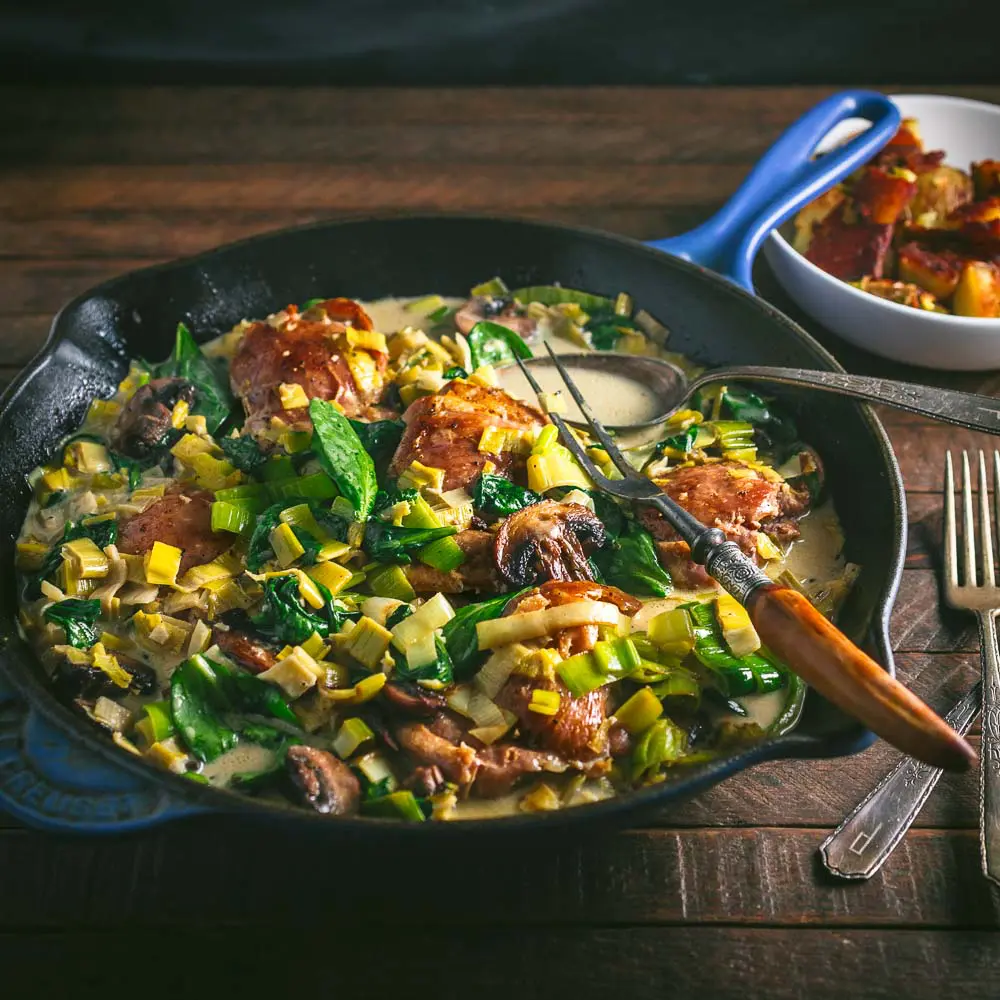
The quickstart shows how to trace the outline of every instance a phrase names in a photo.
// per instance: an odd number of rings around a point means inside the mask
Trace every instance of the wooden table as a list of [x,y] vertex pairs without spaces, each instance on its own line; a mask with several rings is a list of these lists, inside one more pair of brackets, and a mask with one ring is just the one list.
[[[40,835],[0,818],[0,966],[5,996],[29,966],[36,978],[23,996],[60,995],[71,973],[83,986],[109,976],[140,995],[159,985],[174,991],[194,962],[200,983],[233,995],[265,982],[300,991],[326,985],[344,996],[425,994],[524,998],[608,994],[623,997],[790,998],[996,996],[998,902],[979,873],[975,777],[945,778],[903,845],[879,875],[864,884],[840,884],[822,873],[815,854],[818,842],[895,762],[896,754],[880,743],[855,759],[763,765],[657,817],[648,827],[580,842],[571,837],[529,848],[492,843],[423,856],[377,856],[361,844],[330,853],[321,842],[298,842],[283,831],[201,822],[128,838],[77,840]],[[8,380],[42,343],[54,311],[69,297],[112,275],[272,228],[372,210],[478,210],[571,221],[650,239],[685,230],[715,209],[784,126],[827,92],[821,89],[639,90],[10,89],[0,91],[0,363]],[[932,705],[944,709],[973,681],[978,662],[972,619],[940,609],[935,576],[943,450],[993,443],[957,429],[887,413],[886,420],[905,478],[911,524],[908,558],[892,627],[900,674]],[[984,391],[1000,389],[997,375],[945,377],[880,361],[806,323],[851,370],[919,378]],[[760,274],[761,292],[796,316],[767,273]],[[1000,88],[950,88],[954,92],[1000,102]]]

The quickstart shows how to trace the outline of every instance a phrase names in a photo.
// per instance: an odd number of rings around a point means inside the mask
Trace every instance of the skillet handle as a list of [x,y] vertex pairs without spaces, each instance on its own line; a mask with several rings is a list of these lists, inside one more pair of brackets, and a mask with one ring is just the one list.
[[31,826],[56,832],[111,833],[142,828],[204,810],[173,800],[153,782],[148,782],[79,745],[24,703],[0,676],[0,809]]
[[[714,216],[686,234],[649,243],[654,247],[716,271],[752,292],[751,270],[754,258],[766,236],[803,206],[857,169],[889,142],[902,120],[898,108],[884,95],[871,91],[847,90],[822,101],[787,129],[756,165],[733,196]],[[871,127],[845,144],[813,160],[814,149],[836,124],[854,117],[870,120]]]
[[820,693],[905,753],[934,766],[949,770],[966,771],[975,760],[974,752],[967,742],[926,705],[848,639],[800,594],[791,589],[768,583],[754,588],[746,598],[746,608],[763,644]]

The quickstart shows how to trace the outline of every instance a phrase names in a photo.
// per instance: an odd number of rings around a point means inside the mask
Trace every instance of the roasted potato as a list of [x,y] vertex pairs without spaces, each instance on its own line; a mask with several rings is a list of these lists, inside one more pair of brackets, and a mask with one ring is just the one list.
[[983,200],[1000,194],[1000,160],[985,160],[972,164],[971,168],[975,191],[976,199]]
[[945,219],[959,207],[971,201],[973,196],[973,188],[972,179],[962,170],[948,166],[939,166],[916,176],[916,192],[910,204],[910,216],[920,224],[930,229],[943,224]]
[[953,298],[953,310],[958,315],[985,318],[1000,318],[1000,267],[994,264],[981,261],[971,261],[965,265]]
[[859,279],[866,274],[880,279],[885,274],[887,257],[891,246],[894,226],[864,221],[852,223],[845,220],[845,206],[841,206],[825,218],[814,230],[813,238],[805,254],[807,259],[834,277],[849,281]]
[[808,204],[798,212],[794,220],[794,226],[795,232],[793,240],[794,249],[804,255],[811,241],[815,227],[844,202],[846,195],[842,185],[837,185]]
[[952,251],[934,252],[914,242],[907,242],[897,250],[898,275],[902,282],[911,283],[931,293],[938,299],[947,299],[953,294],[961,276],[963,260]]
[[897,221],[917,191],[917,175],[904,168],[892,168],[887,170],[879,167],[869,167],[862,173],[853,190],[854,207],[861,218],[880,225],[892,225]]
[[858,281],[849,282],[855,287],[861,290],[899,304],[932,312],[947,313],[947,309],[938,302],[934,295],[915,284],[887,279],[877,279],[870,276],[866,276]]

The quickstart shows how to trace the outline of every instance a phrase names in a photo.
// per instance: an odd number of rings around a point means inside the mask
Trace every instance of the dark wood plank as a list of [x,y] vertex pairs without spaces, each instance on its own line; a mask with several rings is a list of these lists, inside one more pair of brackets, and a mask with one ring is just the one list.
[[[847,926],[893,925],[978,928],[1000,928],[1000,905],[981,876],[976,831],[914,830],[881,872],[863,884],[848,883],[820,875],[815,853],[821,835],[815,829],[661,830],[561,839],[555,852],[509,838],[490,849],[487,843],[424,846],[418,870],[410,856],[360,844],[350,847],[350,874],[318,837],[301,847],[318,858],[299,871],[281,865],[271,878],[248,877],[284,840],[271,828],[203,820],[140,837],[108,839],[59,839],[15,831],[0,835],[0,869],[6,873],[0,904],[0,930],[29,926],[127,927],[131,925],[268,925],[297,884],[303,916],[323,913],[331,899],[353,921],[412,927],[413,911],[407,906],[386,906],[386,901],[426,888],[425,873],[467,868],[488,874],[489,922],[518,925],[555,923],[703,923]],[[468,920],[450,893],[420,892],[420,925],[456,925]],[[484,851],[489,857],[488,867],[479,869]]]
[[[406,932],[388,939],[381,927],[355,924],[332,903],[327,920],[284,932],[297,910],[286,906],[274,917],[282,926],[253,932],[244,929],[12,934],[0,936],[0,958],[8,970],[3,993],[12,1000],[64,995],[70,981],[75,995],[111,995],[140,988],[144,996],[171,997],[214,992],[221,996],[282,995],[290,990],[365,1000],[426,991],[443,1000],[464,1000],[472,989],[481,1000],[622,997],[632,1000],[663,1000],[663,996],[720,1000],[842,1000],[846,995],[859,1000],[935,1000],[951,997],[985,1000],[996,996],[991,976],[1000,956],[1000,936],[987,932],[961,934],[902,930],[771,930],[736,928],[554,928],[456,927],[443,934],[416,921]],[[8,972],[14,963],[28,975],[13,978]]]
[[[16,258],[95,257],[170,258],[194,254],[236,240],[293,225],[332,220],[358,214],[358,210],[312,209],[218,209],[209,213],[199,209],[158,208],[152,205],[145,209],[95,209],[51,214],[43,210],[30,214],[14,209],[0,212],[0,247],[16,248]],[[511,212],[520,216],[591,227],[644,239],[658,238],[691,229],[723,199],[721,194],[703,204],[650,206],[639,208],[623,205],[516,206]]]

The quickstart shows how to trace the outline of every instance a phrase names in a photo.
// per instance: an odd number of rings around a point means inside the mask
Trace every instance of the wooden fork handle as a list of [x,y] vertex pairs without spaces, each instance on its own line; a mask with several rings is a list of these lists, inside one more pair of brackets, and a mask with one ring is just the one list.
[[773,584],[763,584],[750,592],[745,605],[763,644],[813,688],[890,743],[907,754],[936,767],[964,772],[977,760],[973,748],[924,703],[848,639],[798,592]]

